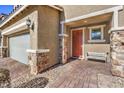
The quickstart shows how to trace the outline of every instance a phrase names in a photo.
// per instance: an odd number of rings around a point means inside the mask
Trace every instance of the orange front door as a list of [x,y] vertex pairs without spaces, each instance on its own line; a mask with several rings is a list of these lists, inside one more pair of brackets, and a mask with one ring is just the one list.
[[81,57],[82,55],[82,43],[83,45],[82,41],[83,37],[82,39],[82,30],[73,30],[72,33],[72,56],[75,57]]

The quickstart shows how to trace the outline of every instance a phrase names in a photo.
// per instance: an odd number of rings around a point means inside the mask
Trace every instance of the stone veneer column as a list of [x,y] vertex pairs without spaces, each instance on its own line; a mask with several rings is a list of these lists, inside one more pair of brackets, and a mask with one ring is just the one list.
[[68,36],[64,34],[62,35],[63,34],[58,35],[60,36],[60,45],[59,43],[60,47],[60,51],[59,58],[61,59],[59,59],[61,63],[65,64],[66,62],[67,64],[67,57],[68,59],[67,54],[68,54],[67,49],[67,40]]
[[7,51],[8,48],[4,46],[1,46],[0,49],[0,57],[2,58],[7,57],[8,52]]
[[8,52],[7,43],[7,36],[5,36],[3,35],[2,37],[0,50],[0,57],[2,57],[3,58],[8,56]]
[[111,55],[112,69],[111,70],[113,75],[117,76],[124,77],[124,31],[113,31],[115,32],[111,32],[111,38],[110,36],[111,44]]
[[49,49],[41,49],[37,50],[27,50],[28,54],[29,66],[30,64],[30,71],[31,69],[30,73],[35,75],[39,73],[48,68],[49,68],[50,63],[48,62],[49,60]]

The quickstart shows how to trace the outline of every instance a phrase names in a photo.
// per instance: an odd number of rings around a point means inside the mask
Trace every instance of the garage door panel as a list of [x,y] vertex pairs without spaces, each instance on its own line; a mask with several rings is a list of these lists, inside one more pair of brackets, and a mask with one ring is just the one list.
[[10,57],[22,63],[27,64],[28,62],[28,58],[26,50],[30,48],[30,35],[29,34],[26,34],[22,35],[9,38],[9,45],[10,53]]

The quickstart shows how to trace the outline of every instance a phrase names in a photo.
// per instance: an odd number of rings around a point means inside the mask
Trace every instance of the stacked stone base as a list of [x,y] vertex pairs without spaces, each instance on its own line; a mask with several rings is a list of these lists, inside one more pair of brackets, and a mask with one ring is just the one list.
[[59,49],[59,57],[60,63],[64,64],[67,63],[68,55],[67,45],[68,47],[67,43],[68,45],[68,35],[64,34],[59,34],[60,37],[59,42],[60,40],[59,46],[60,44]]
[[8,56],[8,54],[7,47],[5,47],[1,46],[0,49],[0,57],[3,58]]
[[31,52],[33,51],[28,51],[28,57],[30,69],[31,71],[30,70],[31,74],[35,75],[47,69],[47,67],[48,69],[50,65],[49,60],[49,52],[47,49],[46,51],[42,50],[37,50],[39,51]]
[[124,32],[115,31],[117,32],[112,32],[111,35],[111,57],[112,67],[111,71],[113,75],[121,77],[124,77],[124,47],[123,49],[124,45],[124,41],[123,43],[124,39],[123,41],[124,37],[123,39],[124,35]]
[[116,65],[112,65],[112,69],[111,70],[113,75],[121,77],[124,77],[124,67],[120,65],[121,66]]

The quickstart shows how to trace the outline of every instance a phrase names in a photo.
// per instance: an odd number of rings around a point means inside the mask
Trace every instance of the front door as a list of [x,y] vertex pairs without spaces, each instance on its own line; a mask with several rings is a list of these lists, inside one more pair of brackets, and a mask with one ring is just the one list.
[[83,37],[82,39],[82,30],[72,30],[72,56],[74,57],[78,57],[76,58],[82,57],[82,43],[83,45],[82,41]]

